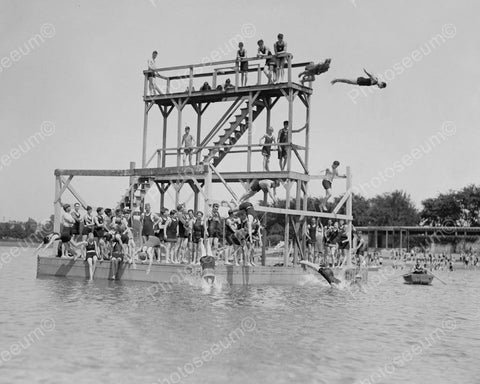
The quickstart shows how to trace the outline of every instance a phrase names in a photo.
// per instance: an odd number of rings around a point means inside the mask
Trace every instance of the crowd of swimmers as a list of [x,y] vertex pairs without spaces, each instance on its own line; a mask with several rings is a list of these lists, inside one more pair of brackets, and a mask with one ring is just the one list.
[[[288,55],[287,48],[287,44],[282,33],[277,34],[277,40],[273,45],[273,50],[266,46],[263,39],[257,40],[256,55],[257,58],[266,58],[262,71],[265,75],[269,84],[281,82],[284,80],[285,67]],[[337,78],[332,80],[330,84],[342,83],[360,86],[376,86],[380,88],[385,88],[387,84],[374,75],[364,69],[365,77],[361,76],[353,79]],[[315,80],[315,76],[326,72],[330,69],[331,59],[329,58],[322,62],[318,63],[310,62],[298,76],[302,85],[306,82],[310,82]],[[240,75],[240,86],[244,87],[247,86],[249,67],[247,51],[243,42],[239,42],[236,54],[236,69]],[[148,88],[151,96],[159,95],[163,95],[163,93],[156,84],[155,77],[161,76],[155,71],[158,69],[156,60],[158,56],[158,51],[153,51],[151,57],[147,62],[147,72]],[[223,86],[219,84],[216,89],[222,91],[227,91],[235,88],[230,79],[227,78]],[[213,89],[208,82],[204,82],[199,91],[208,91]],[[189,91],[196,91],[193,88]],[[223,71],[217,71],[219,74]]]
[[65,258],[85,259],[89,267],[89,278],[93,279],[97,262],[106,260],[112,263],[112,279],[116,278],[121,263],[133,264],[134,268],[138,262],[148,263],[147,274],[154,263],[203,265],[212,263],[203,257],[209,256],[228,265],[254,266],[254,247],[262,243],[262,229],[252,204],[248,200],[238,204],[226,203],[229,208],[227,217],[221,217],[218,203],[213,203],[210,213],[205,217],[202,211],[195,212],[179,204],[176,210],[161,209],[159,214],[152,212],[150,204],[145,204],[145,208],[140,218],[142,242],[137,246],[134,240],[131,212],[127,209],[105,209],[98,207],[95,214],[89,205],[83,213],[79,203],[74,204],[73,209],[70,204],[64,204],[61,219],[61,230],[46,236],[42,244],[37,249],[49,247],[58,240],[57,256]]

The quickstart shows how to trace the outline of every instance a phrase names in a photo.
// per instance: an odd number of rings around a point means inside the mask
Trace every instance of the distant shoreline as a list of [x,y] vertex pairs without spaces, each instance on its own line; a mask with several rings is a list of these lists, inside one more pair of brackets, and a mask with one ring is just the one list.
[[[30,242],[30,245],[26,245],[28,239],[17,239],[15,240],[12,239],[8,240],[0,240],[0,246],[9,247],[15,246],[28,247],[33,247],[34,244]],[[39,244],[40,244],[40,242],[36,243]]]

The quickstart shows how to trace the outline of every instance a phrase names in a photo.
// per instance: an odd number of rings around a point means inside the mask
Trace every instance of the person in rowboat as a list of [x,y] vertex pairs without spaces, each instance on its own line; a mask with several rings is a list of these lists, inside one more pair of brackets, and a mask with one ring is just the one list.
[[335,277],[333,271],[328,267],[326,267],[309,262],[305,260],[303,260],[299,263],[313,269],[322,275],[323,278],[331,285],[340,283],[341,281]]

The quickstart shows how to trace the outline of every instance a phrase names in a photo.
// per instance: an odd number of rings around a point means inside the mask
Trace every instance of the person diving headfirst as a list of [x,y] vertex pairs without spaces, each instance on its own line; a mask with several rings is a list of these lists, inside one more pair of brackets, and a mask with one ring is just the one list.
[[325,267],[303,260],[299,263],[313,269],[322,275],[322,276],[330,285],[334,284],[338,284],[342,281],[335,277],[333,271],[329,267]]
[[201,275],[202,277],[208,284],[213,285],[215,281],[215,259],[212,255],[212,253],[210,248],[207,244],[208,252],[205,249],[202,242],[200,246],[202,256],[199,260],[202,268]]

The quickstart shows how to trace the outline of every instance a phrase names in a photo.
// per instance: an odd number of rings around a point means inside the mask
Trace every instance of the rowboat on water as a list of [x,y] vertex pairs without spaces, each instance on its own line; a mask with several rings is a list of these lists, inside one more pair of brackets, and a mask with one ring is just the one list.
[[434,279],[434,275],[430,273],[426,270],[415,270],[411,272],[403,275],[404,280],[406,284],[426,285],[430,285]]

